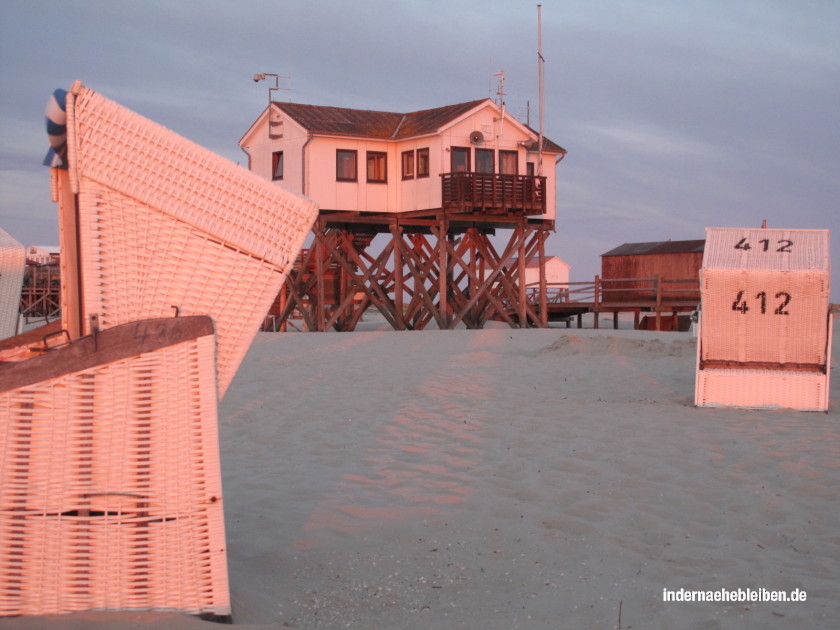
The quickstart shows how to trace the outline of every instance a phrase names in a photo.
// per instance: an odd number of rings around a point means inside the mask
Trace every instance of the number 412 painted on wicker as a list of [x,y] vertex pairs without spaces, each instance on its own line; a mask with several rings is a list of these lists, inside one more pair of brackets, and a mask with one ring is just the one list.
[[[789,293],[782,291],[775,294],[775,299],[781,299],[781,301],[772,313],[778,315],[789,315],[787,308],[792,298]],[[735,300],[732,305],[732,310],[745,314],[751,310],[744,296],[746,291],[742,290],[738,292]],[[767,314],[767,293],[763,291],[755,294],[755,300],[759,301],[760,314]]]
[[[784,253],[790,253],[793,245],[793,241],[786,239],[780,239],[775,243],[779,246],[773,251]],[[746,237],[744,237],[735,245],[735,249],[747,251],[753,249]],[[769,251],[770,243],[769,239],[762,239],[758,241],[762,246],[761,251],[765,252]]]

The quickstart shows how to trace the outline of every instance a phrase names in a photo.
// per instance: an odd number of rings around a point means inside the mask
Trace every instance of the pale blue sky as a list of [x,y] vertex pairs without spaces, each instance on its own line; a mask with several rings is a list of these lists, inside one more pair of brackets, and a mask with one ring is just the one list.
[[[763,219],[776,228],[838,228],[840,220],[840,3],[828,0],[542,0],[546,89],[545,134],[570,152],[558,166],[557,231],[548,241],[548,252],[570,262],[574,280],[590,280],[600,269],[600,254],[624,242],[704,238],[704,227],[758,227]],[[42,115],[49,93],[78,79],[98,92],[237,162],[246,161],[236,143],[266,104],[268,83],[254,84],[252,75],[261,72],[291,75],[291,100],[302,103],[407,112],[495,95],[494,72],[505,69],[508,110],[523,119],[530,100],[531,126],[537,126],[537,3],[523,0],[296,0],[86,0],[4,0],[0,6],[0,226],[25,245],[58,243],[56,211],[50,199],[48,171],[41,164],[47,145]]]

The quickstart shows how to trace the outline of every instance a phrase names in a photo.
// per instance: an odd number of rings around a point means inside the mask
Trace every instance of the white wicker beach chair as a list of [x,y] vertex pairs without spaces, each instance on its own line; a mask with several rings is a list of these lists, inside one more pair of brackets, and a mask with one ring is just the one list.
[[829,298],[829,232],[825,230],[797,230],[709,228],[707,234],[701,277],[701,316],[699,329],[697,375],[695,399],[697,404],[748,407],[787,407],[806,410],[827,410],[831,321]]
[[[222,618],[230,615],[216,405],[232,379],[318,212],[313,203],[274,185],[77,84],[66,96],[66,143],[50,140],[59,154],[52,170],[54,199],[59,202],[62,276],[62,329],[43,334],[33,331],[0,344],[0,616],[62,613],[94,609],[125,610],[174,610]],[[64,119],[49,131],[56,139],[64,135]],[[53,105],[50,113],[63,117],[63,109]]]
[[15,335],[18,327],[20,300],[26,261],[25,247],[0,228],[0,339],[4,339]]
[[317,207],[307,199],[275,185],[78,84],[67,95],[67,171],[55,170],[55,196],[64,215],[78,212],[78,227],[62,229],[62,277],[80,277],[79,286],[69,286],[64,299],[79,306],[62,305],[64,327],[75,336],[138,319],[195,314],[210,315],[215,321],[219,344],[218,361],[220,396],[224,393],[276,296],[317,215]]

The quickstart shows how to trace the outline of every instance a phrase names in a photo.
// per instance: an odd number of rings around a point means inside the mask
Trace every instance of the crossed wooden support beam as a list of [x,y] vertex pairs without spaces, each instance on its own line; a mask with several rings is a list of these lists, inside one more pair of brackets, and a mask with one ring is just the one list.
[[504,321],[512,327],[547,326],[546,304],[530,303],[526,295],[525,270],[530,261],[539,261],[541,294],[545,294],[544,245],[549,233],[549,226],[518,218],[500,252],[491,239],[494,224],[454,225],[451,217],[441,212],[434,220],[406,221],[397,216],[385,217],[373,230],[387,239],[380,245],[358,235],[371,233],[371,224],[339,223],[324,215],[314,224],[312,246],[304,251],[286,281],[280,300],[279,320],[281,325],[294,315],[298,315],[310,331],[354,330],[367,308],[375,307],[395,330],[421,330],[433,322],[441,329],[452,329],[462,324],[468,328],[482,328],[490,320]]

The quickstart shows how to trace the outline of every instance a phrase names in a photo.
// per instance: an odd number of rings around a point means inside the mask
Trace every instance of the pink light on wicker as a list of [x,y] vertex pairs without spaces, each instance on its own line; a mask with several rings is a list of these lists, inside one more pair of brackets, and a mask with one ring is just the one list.
[[142,321],[118,326],[23,362],[0,366],[0,515],[0,615],[50,614],[92,609],[174,609],[199,614],[226,616],[231,613],[228,592],[216,408],[215,339],[212,322],[207,316]]
[[[67,98],[69,177],[58,179],[58,201],[73,196],[78,204],[78,256],[61,257],[64,265],[78,264],[80,272],[79,313],[82,334],[91,333],[90,315],[96,315],[100,329],[134,320],[173,315],[175,308],[182,314],[207,314],[215,319],[219,344],[218,361],[220,396],[224,393],[278,292],[316,216],[318,208],[310,201],[275,185],[82,86],[76,84]],[[73,315],[73,307],[62,310]]]
[[787,407],[806,410],[826,410],[828,406],[828,378],[830,365],[829,234],[828,230],[791,230],[708,228],[701,278],[701,315],[698,339],[698,368],[695,400],[698,405],[727,405],[749,407]]
[[53,199],[58,202],[62,257],[62,331],[45,330],[43,343],[23,334],[0,344],[0,616],[60,613],[93,609],[136,610],[174,610],[218,617],[230,617],[216,405],[227,388],[291,266],[318,212],[314,203],[278,187],[76,83],[67,96],[67,170],[52,169]]

